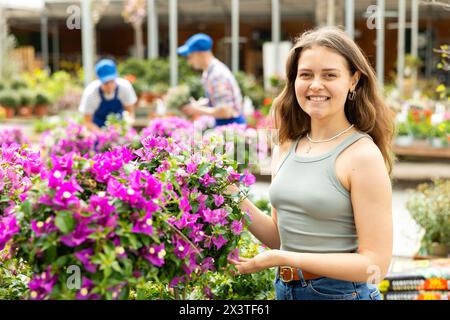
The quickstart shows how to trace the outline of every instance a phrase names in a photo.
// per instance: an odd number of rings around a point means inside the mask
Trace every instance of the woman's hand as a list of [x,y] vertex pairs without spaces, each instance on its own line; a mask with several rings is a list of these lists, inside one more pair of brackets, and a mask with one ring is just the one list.
[[234,265],[235,265],[238,270],[240,274],[246,274],[255,273],[263,270],[281,265],[283,265],[282,261],[282,257],[280,254],[280,250],[272,249],[274,250],[268,250],[261,253],[252,258],[246,258],[240,257],[236,260],[230,259],[229,262]]
[[240,192],[239,188],[235,185],[233,184],[229,184],[231,185],[228,185],[224,192],[225,194],[230,195],[239,195],[240,193]]

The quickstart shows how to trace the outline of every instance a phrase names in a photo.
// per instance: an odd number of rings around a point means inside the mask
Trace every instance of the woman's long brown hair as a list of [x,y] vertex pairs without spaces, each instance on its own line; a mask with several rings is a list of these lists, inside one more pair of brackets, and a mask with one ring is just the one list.
[[361,73],[356,89],[356,96],[354,100],[347,99],[345,103],[345,114],[349,122],[355,125],[357,129],[370,135],[382,154],[389,173],[392,169],[391,143],[394,132],[394,113],[385,103],[379,90],[374,70],[357,44],[340,29],[336,27],[324,27],[305,32],[297,39],[289,54],[286,65],[286,84],[282,92],[274,100],[272,111],[274,117],[275,127],[278,131],[278,140],[280,144],[289,140],[294,140],[310,131],[310,117],[302,109],[297,100],[295,92],[295,82],[297,75],[298,63],[302,50],[318,46],[330,48],[345,58],[348,64],[349,70],[352,75],[357,71]]

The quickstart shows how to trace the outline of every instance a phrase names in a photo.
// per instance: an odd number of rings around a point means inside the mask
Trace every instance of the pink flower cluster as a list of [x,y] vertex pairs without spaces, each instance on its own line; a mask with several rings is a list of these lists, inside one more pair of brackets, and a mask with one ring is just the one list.
[[20,145],[25,144],[29,144],[30,142],[29,140],[20,129],[16,128],[11,128],[13,129],[4,129],[0,130],[0,145],[6,144],[4,145],[18,144]]

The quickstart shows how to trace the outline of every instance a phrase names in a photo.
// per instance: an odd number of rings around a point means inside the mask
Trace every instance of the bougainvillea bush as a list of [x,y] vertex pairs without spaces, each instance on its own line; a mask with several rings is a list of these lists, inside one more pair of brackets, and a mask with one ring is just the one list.
[[113,116],[108,116],[105,129],[98,133],[93,132],[83,125],[75,121],[68,120],[62,123],[58,126],[42,133],[40,141],[40,147],[42,151],[49,155],[63,155],[70,152],[76,152],[83,155],[88,154],[92,156],[98,152],[104,152],[115,146],[124,145],[139,145],[139,137],[136,131],[122,120],[117,119]]
[[247,221],[247,216],[238,206],[236,196],[227,195],[223,192],[229,184],[234,183],[242,186],[244,191],[255,180],[251,174],[238,174],[236,162],[210,152],[214,147],[214,138],[191,147],[176,142],[171,138],[149,135],[142,140],[142,148],[134,150],[127,146],[116,146],[108,151],[94,154],[87,152],[83,154],[80,149],[62,153],[51,154],[48,168],[42,169],[21,203],[9,212],[14,220],[7,225],[12,254],[27,261],[33,274],[29,287],[29,299],[128,299],[130,289],[140,286],[151,280],[167,284],[172,287],[193,281],[209,270],[219,270],[230,268],[227,258],[236,255],[239,236]]
[[2,144],[0,150],[0,250],[3,250],[8,241],[19,231],[16,217],[12,212],[15,205],[22,202],[26,199],[26,192],[32,187],[34,177],[41,171],[41,162],[40,153],[28,149],[26,145],[21,146],[13,143],[12,145]]
[[192,122],[182,118],[174,116],[163,118],[156,118],[151,121],[147,127],[143,129],[140,133],[142,137],[147,137],[151,135],[154,135],[162,137],[172,138],[177,141],[180,142],[186,141],[187,137],[191,136],[194,130],[194,125]]
[[29,140],[24,133],[20,129],[16,128],[11,128],[13,129],[0,129],[0,146],[4,144],[8,145],[15,144],[13,143],[21,145],[24,144],[30,144]]

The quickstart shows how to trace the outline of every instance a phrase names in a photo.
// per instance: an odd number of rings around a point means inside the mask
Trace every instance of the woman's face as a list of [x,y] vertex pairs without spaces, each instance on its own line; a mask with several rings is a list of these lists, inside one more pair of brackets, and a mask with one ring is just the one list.
[[304,112],[308,114],[311,118],[320,119],[331,117],[344,112],[344,108],[348,93],[354,89],[359,78],[359,71],[355,75],[351,75],[346,61],[344,57],[329,48],[321,46],[314,46],[314,47],[303,50],[298,61],[298,65],[297,76],[295,82],[295,91],[297,100]]

